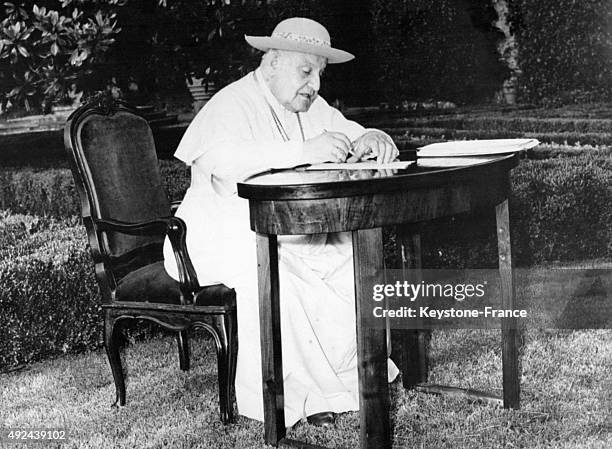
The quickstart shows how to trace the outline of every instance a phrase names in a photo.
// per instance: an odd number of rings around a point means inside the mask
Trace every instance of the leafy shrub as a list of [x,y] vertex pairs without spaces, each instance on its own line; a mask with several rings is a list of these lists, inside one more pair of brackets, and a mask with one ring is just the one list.
[[384,129],[393,137],[408,137],[421,136],[441,141],[450,140],[493,139],[526,138],[535,138],[542,142],[563,144],[566,145],[589,145],[593,146],[612,145],[612,133],[579,133],[575,132],[559,133],[548,133],[515,131],[502,129],[463,129],[443,128],[417,127],[415,128],[390,128]]
[[500,116],[496,117],[470,116],[438,117],[427,118],[406,118],[395,122],[409,128],[421,127],[436,128],[445,128],[471,130],[503,130],[521,132],[554,133],[610,133],[612,129],[612,120],[608,119],[549,118],[544,119],[528,117],[508,117]]
[[84,229],[73,220],[64,222],[25,215],[12,215],[0,213],[0,332],[0,371],[4,367],[28,362],[53,355],[98,347],[101,333],[100,307],[90,255],[86,249]]
[[531,151],[529,155],[529,159],[537,160],[565,158],[570,158],[586,154],[587,153],[592,156],[602,159],[612,157],[612,148],[606,145],[604,146],[596,146],[577,144],[573,145],[559,144],[552,142],[550,143],[540,143],[537,148]]
[[56,169],[38,170],[25,168],[16,170],[8,169],[0,171],[0,208],[10,210],[16,213],[58,217],[67,217],[77,214],[79,205],[72,177],[69,169]]
[[210,0],[142,0],[130,1],[117,12],[117,20],[122,29],[108,58],[116,65],[116,79],[122,90],[137,83],[139,93],[148,101],[169,91],[186,89],[185,78],[193,76],[213,83],[219,88],[238,78],[258,65],[262,54],[245,43],[243,35],[268,35],[280,20],[293,16],[308,17],[321,22],[328,28],[335,45],[355,54],[361,64],[341,64],[328,71],[322,87],[322,95],[330,101],[339,98],[349,104],[370,104],[380,98],[372,88],[376,83],[372,76],[370,25],[370,14],[368,2],[331,2],[327,0],[293,0],[273,1],[251,0],[232,1]]
[[586,154],[575,159],[562,159],[542,161],[525,161],[513,178],[514,209],[517,237],[520,247],[519,254],[525,263],[536,263],[553,260],[569,260],[612,257],[612,160],[608,157],[596,157]]
[[[612,159],[586,154],[572,158],[552,159],[540,161],[524,160],[511,172],[512,194],[510,201],[513,249],[513,258],[516,265],[523,266],[556,261],[568,261],[603,258],[612,258]],[[434,224],[424,230],[424,264],[429,267],[443,267],[447,266],[480,268],[495,267],[497,263],[497,247],[494,211],[475,217],[457,217]]]
[[372,24],[379,80],[384,99],[391,103],[398,103],[405,99],[414,100],[434,99],[473,103],[491,99],[509,73],[498,58],[496,43],[503,35],[492,26],[497,16],[490,1],[471,1],[469,7],[463,2],[444,0],[425,1],[421,0],[376,0],[371,2]]
[[45,111],[54,103],[73,103],[78,91],[91,90],[104,87],[104,81],[95,78],[103,57],[113,43],[116,35],[120,31],[114,20],[115,14],[113,10],[121,0],[109,0],[103,3],[92,0],[23,1],[4,3],[0,32],[0,102],[5,107],[24,107],[28,111],[32,109]]
[[[439,114],[428,116],[412,116],[405,114],[400,117],[381,119],[371,119],[369,126],[383,128],[403,145],[403,140],[414,140],[418,137],[422,140],[437,141],[471,139],[520,138],[525,137],[536,138],[545,143],[553,143],[558,145],[583,146],[612,146],[612,120],[604,118],[612,113],[607,105],[591,105],[587,107],[561,108],[552,111],[537,109],[526,111],[503,110],[499,109],[468,111],[449,114]],[[421,146],[432,142],[422,142]],[[413,145],[403,148],[415,148]],[[574,153],[576,148],[571,148]]]
[[[51,218],[0,212],[0,311],[0,372],[9,367],[65,353],[73,353],[102,347],[103,324],[100,299],[92,261],[86,241],[86,232],[76,217],[66,220],[56,220]],[[130,323],[124,324],[128,341],[139,340],[163,333],[163,329],[151,323]]]

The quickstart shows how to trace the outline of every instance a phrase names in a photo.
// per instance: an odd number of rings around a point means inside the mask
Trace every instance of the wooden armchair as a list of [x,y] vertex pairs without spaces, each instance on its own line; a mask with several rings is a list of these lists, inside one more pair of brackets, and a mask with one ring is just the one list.
[[[81,213],[87,233],[101,295],[104,315],[104,343],[116,386],[116,404],[124,405],[126,400],[125,385],[119,350],[120,322],[130,319],[141,319],[154,322],[177,333],[180,366],[182,370],[189,370],[189,348],[187,334],[189,328],[202,327],[213,335],[217,350],[219,394],[221,419],[225,423],[233,421],[233,395],[237,350],[236,292],[222,284],[200,287],[185,245],[186,226],[182,220],[172,215],[171,207],[163,188],[151,129],[146,121],[122,102],[101,102],[81,107],[71,115],[64,129],[64,139],[81,205]],[[179,270],[180,281],[175,281],[164,271],[162,249],[166,234],[170,240]]]

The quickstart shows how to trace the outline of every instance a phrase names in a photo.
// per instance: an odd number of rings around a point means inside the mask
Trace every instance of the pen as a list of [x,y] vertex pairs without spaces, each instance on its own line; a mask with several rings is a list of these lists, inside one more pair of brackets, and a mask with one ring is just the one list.
[[272,168],[258,172],[252,174],[243,179],[241,182],[245,182],[249,181],[254,178],[265,175],[291,171],[291,170],[302,171],[311,166],[313,164],[307,163],[303,163],[305,164],[301,164],[291,167],[284,167]]
[[[353,156],[355,156],[354,148],[353,146],[353,142],[351,142],[351,146],[350,146],[348,151],[348,155]],[[324,128],[323,130],[324,132],[328,132],[328,130]]]

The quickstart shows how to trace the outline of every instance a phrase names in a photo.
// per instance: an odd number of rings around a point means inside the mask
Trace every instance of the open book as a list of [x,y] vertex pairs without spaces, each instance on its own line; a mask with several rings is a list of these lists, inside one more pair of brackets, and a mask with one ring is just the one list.
[[418,149],[417,158],[432,157],[453,157],[476,156],[481,156],[510,153],[529,149],[539,145],[538,139],[490,139],[488,140],[477,140],[455,141],[444,142],[427,145]]

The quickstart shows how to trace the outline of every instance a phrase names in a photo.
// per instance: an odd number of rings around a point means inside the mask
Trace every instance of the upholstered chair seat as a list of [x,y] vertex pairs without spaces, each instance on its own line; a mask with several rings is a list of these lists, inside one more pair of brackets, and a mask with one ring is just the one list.
[[[181,292],[179,283],[167,274],[161,261],[140,268],[129,273],[117,283],[115,301],[137,301],[176,304],[180,304]],[[216,306],[231,309],[236,305],[234,290],[230,289],[222,284],[204,286],[195,294],[193,306]]]

